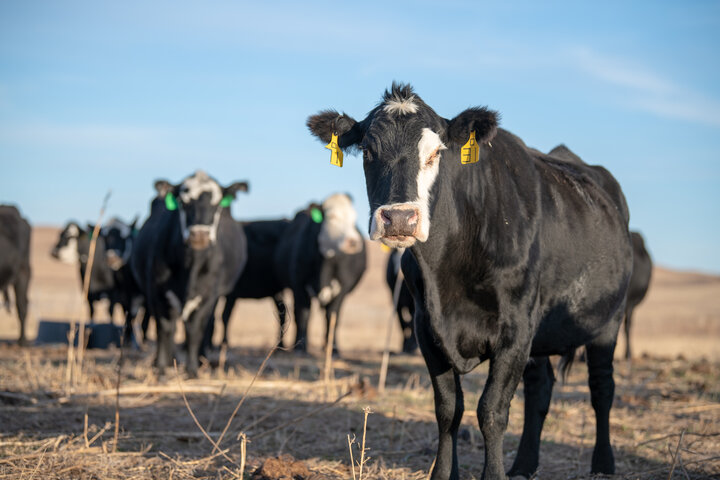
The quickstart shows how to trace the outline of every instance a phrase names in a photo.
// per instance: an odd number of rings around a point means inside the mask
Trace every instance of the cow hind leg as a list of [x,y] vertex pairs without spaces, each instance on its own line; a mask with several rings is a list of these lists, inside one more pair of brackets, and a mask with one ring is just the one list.
[[223,330],[223,335],[222,344],[228,347],[228,339],[229,323],[236,299],[232,297],[226,297],[226,300],[222,314]]
[[307,332],[310,313],[310,298],[305,293],[295,292],[294,299],[294,314],[296,325],[296,340],[293,347],[296,352],[307,352],[308,346]]
[[28,296],[27,296],[30,277],[30,272],[29,267],[21,269],[14,283],[15,302],[20,324],[20,329],[19,344],[23,346],[27,344],[26,333],[25,329],[26,325],[26,319],[28,307]]
[[544,421],[548,412],[554,380],[554,372],[547,356],[532,358],[526,366],[523,375],[523,382],[525,402],[524,409],[524,424],[521,438],[516,457],[508,476],[514,476],[521,475],[529,478],[538,468],[540,440]]
[[612,341],[592,343],[586,346],[589,378],[589,385],[591,396],[591,402],[596,418],[596,441],[592,456],[591,473],[613,474],[615,470],[614,457],[609,436],[609,414],[612,406],[614,394],[613,365],[613,357],[615,346],[615,342],[613,338]]
[[626,343],[625,357],[628,361],[632,358],[631,345],[630,334],[632,322],[632,318],[634,307],[629,304],[626,308],[624,327]]

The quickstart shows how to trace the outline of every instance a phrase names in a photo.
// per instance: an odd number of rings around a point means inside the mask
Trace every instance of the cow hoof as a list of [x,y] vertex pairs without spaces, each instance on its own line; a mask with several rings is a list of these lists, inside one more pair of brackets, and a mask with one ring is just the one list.
[[615,468],[614,457],[611,446],[603,448],[596,447],[593,452],[592,461],[591,473],[596,474],[615,474]]
[[26,347],[29,345],[29,341],[28,343],[27,339],[21,337],[18,341],[19,346],[22,347]]
[[520,467],[514,468],[507,472],[507,476],[512,480],[525,480],[531,478],[533,474],[536,469],[533,469],[531,473],[529,469]]

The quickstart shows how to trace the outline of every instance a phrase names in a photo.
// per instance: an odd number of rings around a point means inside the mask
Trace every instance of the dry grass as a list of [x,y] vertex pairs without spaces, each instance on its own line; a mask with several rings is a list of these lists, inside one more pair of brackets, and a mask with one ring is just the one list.
[[[68,350],[62,347],[20,347],[0,342],[0,478],[33,479],[229,479],[248,478],[270,459],[282,468],[296,459],[314,479],[353,479],[348,443],[350,438],[357,478],[365,427],[366,456],[363,460],[363,479],[426,480],[437,444],[431,385],[421,356],[390,356],[384,393],[377,390],[391,300],[384,278],[385,255],[373,244],[369,250],[369,269],[356,291],[347,299],[339,323],[337,343],[343,357],[333,359],[331,375],[333,395],[328,395],[324,379],[325,357],[319,349],[324,339],[324,319],[314,311],[309,331],[312,356],[295,356],[280,350],[265,359],[278,332],[271,302],[242,301],[234,311],[230,334],[232,348],[212,359],[216,369],[204,365],[197,380],[186,380],[180,367],[179,378],[157,379],[151,367],[153,344],[144,351],[127,351],[120,370],[120,350],[87,351],[78,384],[68,391],[65,377]],[[649,297],[639,308],[635,330],[636,352],[663,352],[665,358],[637,357],[632,367],[618,360],[616,398],[610,421],[618,473],[610,479],[720,479],[720,279],[714,277],[656,269]],[[590,405],[585,367],[578,361],[565,384],[557,384],[543,435],[538,479],[588,479],[594,435],[594,419]],[[48,253],[58,229],[33,229],[33,278],[28,333],[32,339],[40,318],[73,319],[83,308],[76,268],[50,260]],[[466,408],[458,444],[461,479],[479,478],[482,472],[483,444],[474,413],[487,374],[484,366],[463,378]],[[519,391],[512,403],[508,432],[505,437],[506,467],[512,463],[522,426],[523,396]],[[15,339],[18,331],[16,316],[0,311],[0,330],[4,339]],[[117,401],[119,416],[117,442],[114,438]],[[400,335],[396,325],[392,344],[398,347]],[[365,407],[372,409],[365,425]],[[202,430],[220,447],[217,451]]]
[[[87,351],[85,380],[71,396],[64,391],[64,348],[22,348],[0,346],[0,426],[0,478],[113,478],[200,478],[225,479],[248,478],[265,460],[287,454],[303,462],[316,478],[348,479],[353,477],[347,441],[355,436],[355,473],[366,479],[426,479],[434,454],[436,438],[431,388],[420,357],[391,357],[386,393],[380,396],[372,386],[377,384],[381,355],[377,352],[335,360],[336,388],[345,393],[330,403],[325,399],[324,357],[298,357],[279,351],[266,361],[266,352],[234,349],[228,350],[225,371],[204,366],[199,380],[171,380],[160,384],[152,373],[150,354],[130,352],[123,370],[119,397],[107,393],[113,389],[120,351]],[[712,362],[642,358],[632,366],[618,365],[616,404],[610,420],[617,463],[618,479],[691,478],[718,478],[720,468],[720,365]],[[539,478],[587,479],[594,434],[594,421],[588,399],[584,366],[576,365],[565,385],[557,384],[543,437]],[[461,478],[479,478],[482,468],[482,441],[473,412],[487,373],[482,368],[463,379],[467,399],[459,443]],[[508,467],[512,460],[522,425],[522,396],[519,392],[513,403],[505,448]],[[240,399],[244,399],[219,450],[214,450],[224,424],[230,419]],[[119,403],[121,421],[116,452],[113,437],[116,399]],[[264,360],[267,364],[264,373],[254,378]]]

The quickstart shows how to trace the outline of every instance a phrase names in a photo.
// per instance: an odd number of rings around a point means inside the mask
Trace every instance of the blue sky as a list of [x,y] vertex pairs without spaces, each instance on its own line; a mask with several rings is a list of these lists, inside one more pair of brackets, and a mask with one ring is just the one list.
[[252,191],[236,200],[232,210],[237,219],[289,216],[309,202],[336,191],[348,191],[355,197],[362,228],[369,213],[360,158],[347,156],[343,169],[329,166],[329,152],[305,130],[305,117],[329,106],[361,119],[378,101],[393,80],[412,83],[419,95],[442,116],[451,117],[472,105],[487,105],[501,112],[502,126],[523,138],[527,144],[546,151],[563,142],[590,163],[606,165],[621,182],[631,209],[631,227],[642,231],[656,263],[667,267],[720,272],[720,2],[479,2],[471,1],[365,2],[15,1],[0,1],[0,202],[17,204],[33,224],[60,225],[71,218],[94,222],[106,191],[113,189],[107,214],[128,218],[146,215],[156,177],[176,182],[200,167],[224,184],[249,179]]

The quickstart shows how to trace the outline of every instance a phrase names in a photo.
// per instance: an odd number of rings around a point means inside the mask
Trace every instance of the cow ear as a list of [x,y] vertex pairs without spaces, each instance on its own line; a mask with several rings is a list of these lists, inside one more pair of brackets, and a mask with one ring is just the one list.
[[249,192],[249,183],[244,181],[242,182],[235,182],[227,187],[223,188],[223,198],[221,202],[221,206],[227,206],[236,198],[236,193],[240,191],[245,192]]
[[468,141],[471,132],[475,132],[476,141],[479,143],[489,143],[496,134],[499,121],[499,114],[495,111],[490,110],[485,107],[473,107],[464,111],[448,122],[447,135],[447,140],[452,143],[458,145],[463,145]]
[[323,142],[329,143],[334,133],[338,135],[338,145],[343,149],[356,145],[361,141],[364,134],[364,128],[362,122],[358,123],[351,117],[333,110],[322,110],[318,114],[308,117],[306,124],[312,134],[318,138]]
[[157,192],[158,196],[164,198],[167,194],[167,193],[171,191],[173,187],[168,181],[163,179],[159,179],[154,182],[154,187]]

